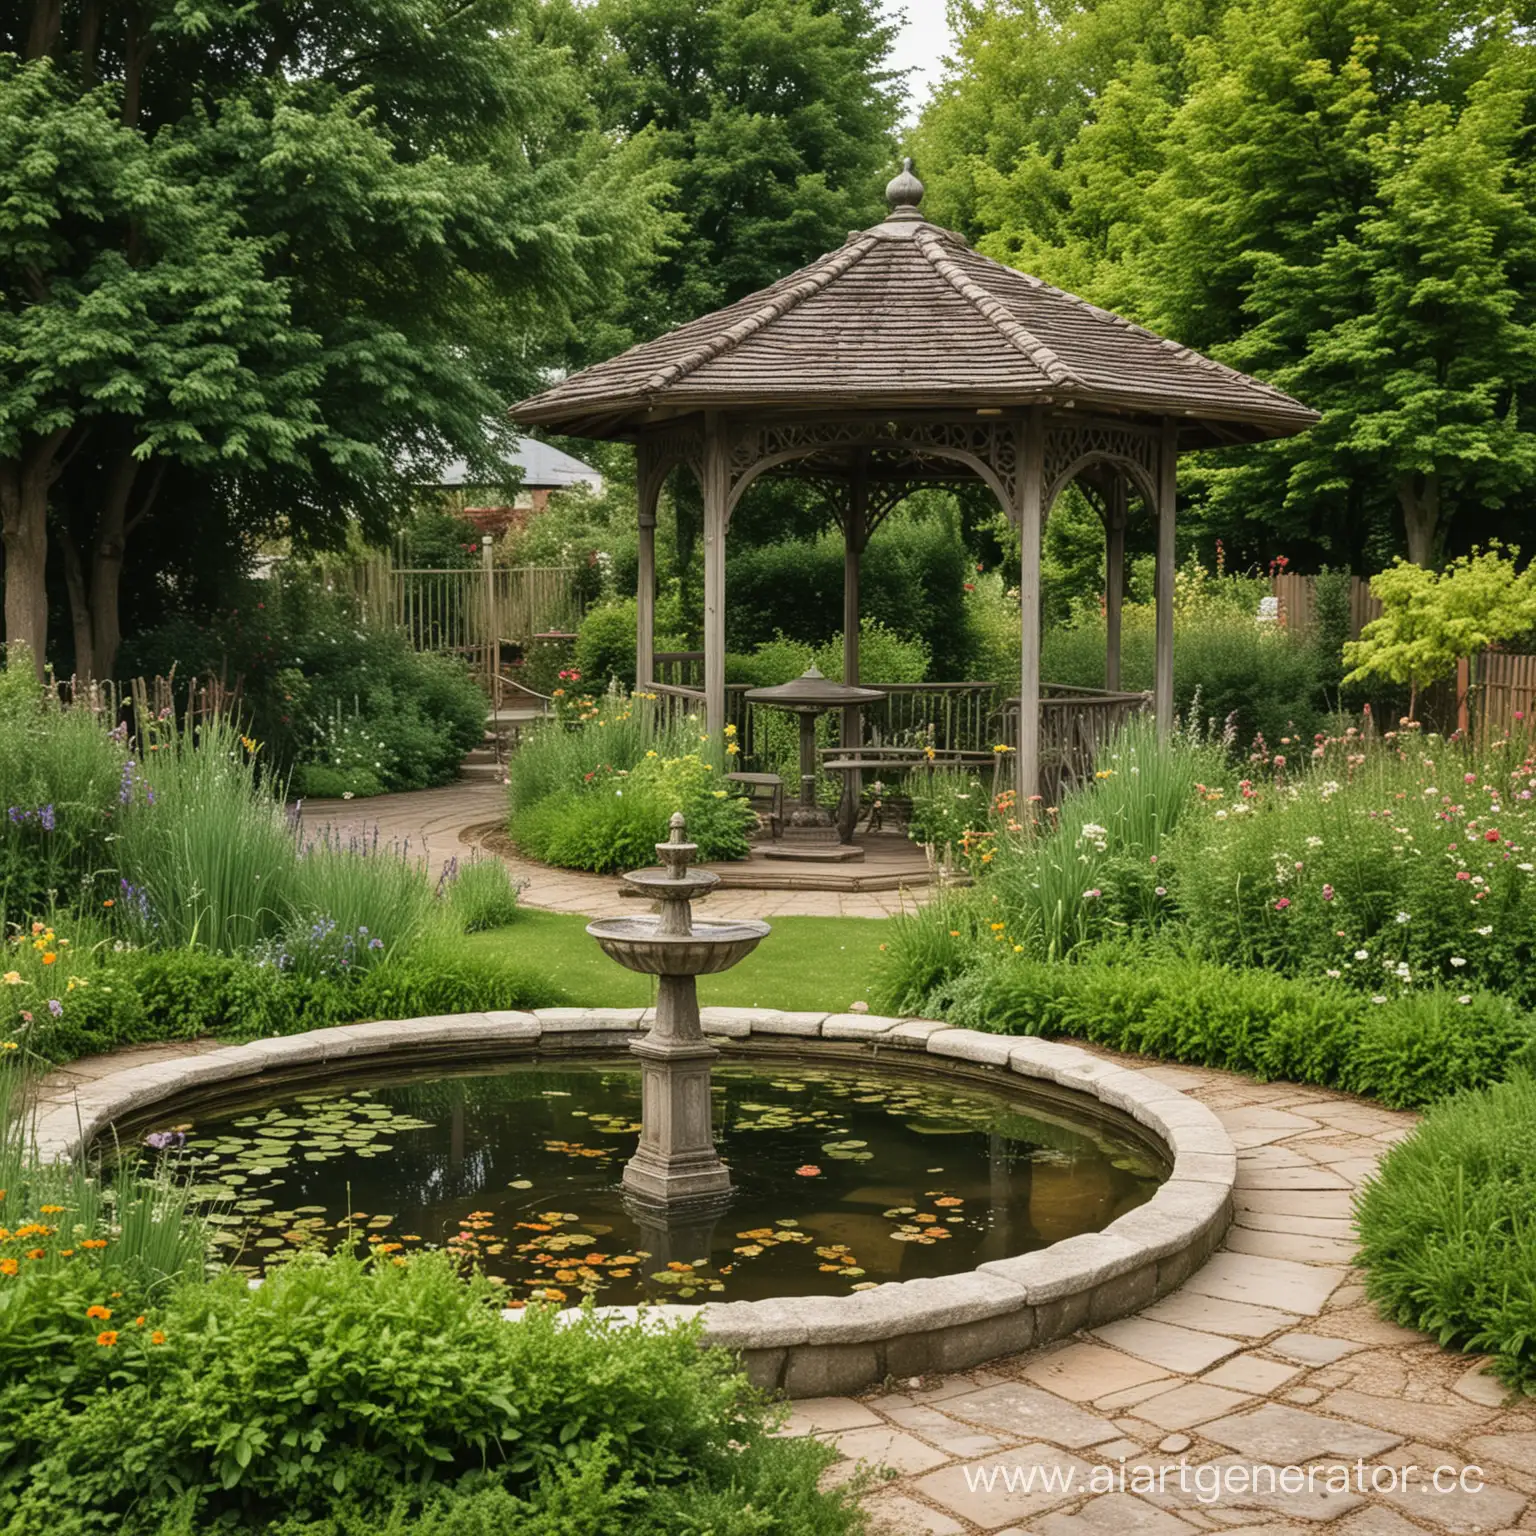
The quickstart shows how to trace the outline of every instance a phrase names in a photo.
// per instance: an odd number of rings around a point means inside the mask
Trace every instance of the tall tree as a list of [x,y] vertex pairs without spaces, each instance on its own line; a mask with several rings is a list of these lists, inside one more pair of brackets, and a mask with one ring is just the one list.
[[1511,529],[1512,509],[1536,489],[1530,355],[1536,332],[1530,225],[1536,194],[1530,170],[1531,39],[1460,0],[1434,7],[1407,0],[1116,0],[1078,7],[1027,0],[963,0],[954,10],[964,26],[958,70],[923,120],[921,140],[939,212],[952,211],[984,249],[1290,390],[1325,413],[1320,427],[1290,442],[1193,464],[1184,475],[1196,524],[1257,555],[1309,547],[1318,557],[1376,564],[1403,548],[1419,561]]
[[353,517],[378,525],[407,490],[400,468],[457,453],[487,467],[496,455],[485,422],[573,339],[584,314],[612,307],[611,292],[648,262],[662,228],[652,206],[661,189],[643,139],[618,147],[603,136],[568,54],[539,40],[540,0],[288,0],[271,5],[143,0],[110,9],[93,0],[35,0],[0,20],[0,509],[4,522],[7,637],[44,654],[50,517],[73,606],[77,669],[109,671],[118,641],[117,590],[129,537],[146,516],[190,518],[213,498],[236,505],[246,526],[336,543]]
[[599,78],[599,107],[606,121],[625,134],[651,133],[671,183],[679,228],[666,258],[626,314],[631,335],[644,338],[748,294],[821,254],[882,214],[881,190],[890,173],[902,88],[886,62],[895,31],[878,0],[599,0],[593,16],[606,38],[607,69]]

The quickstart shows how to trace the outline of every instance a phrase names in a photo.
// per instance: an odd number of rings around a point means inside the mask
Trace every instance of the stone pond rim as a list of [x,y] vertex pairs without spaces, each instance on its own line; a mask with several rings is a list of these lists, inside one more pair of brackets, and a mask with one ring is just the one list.
[[[795,1052],[802,1060],[858,1060],[889,1052],[932,1069],[984,1074],[999,1087],[1011,1076],[1085,1095],[1139,1123],[1167,1148],[1172,1173],[1151,1199],[1096,1232],[943,1278],[894,1282],[848,1296],[771,1299],[649,1309],[652,1320],[702,1316],[704,1341],[737,1352],[754,1382],[798,1398],[852,1392],[884,1379],[971,1368],[1139,1310],[1184,1282],[1218,1246],[1231,1219],[1237,1158],[1232,1141],[1212,1111],[1143,1070],[1062,1043],[952,1028],[943,1022],[849,1014],[789,1013],[765,1009],[705,1008],[700,1021],[708,1038]],[[260,1041],[127,1069],[84,1084],[70,1102],[45,1106],[35,1124],[39,1156],[75,1157],[105,1132],[180,1097],[235,1087],[268,1087],[288,1077],[435,1051],[459,1060],[544,1050],[611,1052],[618,1037],[642,1035],[650,1021],[648,1009],[559,1009],[454,1015],[346,1026]],[[635,1320],[635,1308],[598,1308],[617,1325]]]

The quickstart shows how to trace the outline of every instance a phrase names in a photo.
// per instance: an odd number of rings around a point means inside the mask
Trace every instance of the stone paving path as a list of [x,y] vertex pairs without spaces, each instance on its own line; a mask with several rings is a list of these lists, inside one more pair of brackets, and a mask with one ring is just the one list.
[[[1222,1250],[1176,1292],[1139,1314],[1042,1350],[951,1377],[897,1382],[862,1397],[797,1401],[786,1433],[816,1433],[846,1458],[827,1474],[836,1481],[864,1463],[889,1470],[866,1502],[882,1532],[932,1536],[982,1532],[1047,1536],[1179,1536],[1241,1528],[1271,1536],[1326,1532],[1349,1536],[1405,1536],[1536,1531],[1536,1402],[1509,1395],[1476,1359],[1443,1351],[1433,1340],[1382,1320],[1367,1302],[1352,1261],[1351,1195],[1413,1118],[1324,1090],[1257,1084],[1228,1073],[1158,1066],[1152,1073],[1204,1102],[1220,1116],[1240,1150],[1236,1221]],[[1348,1493],[1319,1470],[1311,1491],[1247,1472],[1253,1466],[1332,1469],[1348,1465]],[[1438,1493],[1427,1482],[1434,1469],[1472,1466],[1481,1476]],[[1409,1465],[1424,1473],[1407,1487]]]
[[[376,827],[383,842],[396,841],[423,857],[434,877],[451,857],[466,858],[479,849],[477,839],[464,837],[465,830],[505,820],[507,791],[500,785],[465,781],[439,788],[352,801],[311,799],[303,803],[304,824],[316,830],[329,825],[345,836],[353,832],[371,837]],[[810,916],[884,917],[912,909],[927,893],[907,891],[849,893],[776,890],[726,890],[707,898],[704,915],[722,921],[747,917]],[[528,907],[597,917],[634,915],[637,903],[619,895],[616,878],[553,868],[510,856],[503,857],[514,877],[526,883],[521,900]]]

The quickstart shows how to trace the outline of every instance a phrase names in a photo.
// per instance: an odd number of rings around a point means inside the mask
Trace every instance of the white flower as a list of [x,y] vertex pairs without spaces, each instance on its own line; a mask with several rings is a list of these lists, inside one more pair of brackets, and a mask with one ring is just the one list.
[[1475,931],[1481,936],[1488,936],[1492,934],[1493,930],[1491,924],[1477,928]]
[[1400,911],[1396,916],[1396,922],[1400,925],[1407,924],[1410,920],[1410,913]]
[[1335,979],[1340,978],[1342,972],[1338,969],[1328,969],[1324,974],[1330,978]]
[[1529,873],[1533,871],[1534,866],[1530,863],[1521,863],[1516,866],[1520,871]]
[[1471,1003],[1471,995],[1459,995],[1457,1002],[1464,1005]]
[[1450,964],[1455,968],[1462,968],[1468,963],[1464,957],[1456,956],[1450,957]]
[[1084,825],[1080,832],[1080,838],[1097,839],[1107,838],[1109,829],[1091,822]]
[[1228,814],[1225,809],[1216,811],[1214,819],[1221,820],[1227,819]]
[[1154,888],[1154,895],[1161,897],[1167,895],[1166,887],[1158,886]]
[[344,792],[342,797],[344,801],[350,801],[354,796],[354,792]]
[[1314,836],[1309,836],[1306,841],[1308,847],[1319,847],[1323,846],[1323,841],[1320,837]]
[[1375,995],[1371,997],[1372,1004],[1383,1004],[1387,1002],[1387,998],[1382,995]]
[[1358,961],[1362,961],[1369,958],[1369,952],[1364,949],[1358,949],[1354,954],[1354,959]]

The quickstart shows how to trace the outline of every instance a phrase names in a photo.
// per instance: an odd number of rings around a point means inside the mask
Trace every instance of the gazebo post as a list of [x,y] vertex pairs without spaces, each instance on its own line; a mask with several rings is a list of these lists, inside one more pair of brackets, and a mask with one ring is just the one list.
[[655,601],[656,597],[655,540],[660,483],[654,472],[649,444],[642,440],[636,449],[639,501],[638,524],[638,566],[636,600],[636,687],[645,690],[655,681]]
[[1178,430],[1174,420],[1164,419],[1159,456],[1155,586],[1155,653],[1154,706],[1156,725],[1160,735],[1170,735],[1174,725],[1174,677],[1173,673],[1176,489]]
[[[861,557],[867,542],[868,476],[868,455],[866,451],[861,453],[850,479],[844,509],[845,548],[843,621],[844,641],[843,682],[854,686],[860,683]],[[860,745],[861,715],[858,705],[849,705],[842,710],[840,745],[843,752],[856,752]]]
[[705,576],[703,637],[706,729],[713,747],[721,746],[726,720],[725,657],[725,557],[729,487],[729,465],[725,429],[718,413],[708,411],[705,418],[702,485]]
[[1021,652],[1019,719],[1016,764],[1016,782],[1020,820],[1032,797],[1040,792],[1040,667],[1041,633],[1040,620],[1045,440],[1043,411],[1037,406],[1026,411],[1019,427],[1021,441],[1018,456],[1014,515],[1021,541],[1020,596]]
[[1105,590],[1106,644],[1105,688],[1111,692],[1119,690],[1121,677],[1122,624],[1127,486],[1123,474],[1114,471],[1108,488],[1106,518],[1106,586]]

